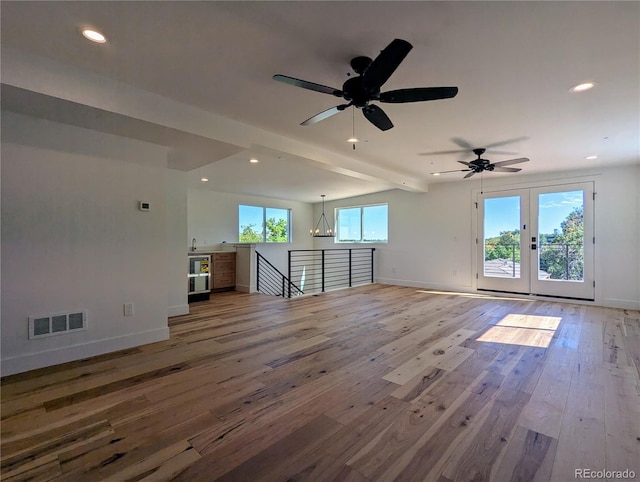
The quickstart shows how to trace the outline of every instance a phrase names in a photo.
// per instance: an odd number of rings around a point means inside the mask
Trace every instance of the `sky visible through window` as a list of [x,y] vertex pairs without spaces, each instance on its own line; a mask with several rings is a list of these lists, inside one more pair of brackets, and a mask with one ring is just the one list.
[[[561,224],[573,209],[583,205],[583,191],[568,191],[562,192],[541,194],[539,200],[539,232],[545,234],[553,234],[555,229],[561,231]],[[485,238],[497,237],[502,232],[518,229],[520,212],[519,197],[510,197],[490,198],[485,200]]]
[[246,225],[253,224],[257,231],[261,231],[263,222],[263,208],[255,206],[239,205],[239,211],[240,225]]
[[388,242],[388,204],[382,204],[380,205],[375,205],[336,209],[337,223],[337,242]]
[[367,240],[388,240],[388,205],[381,205],[379,206],[369,206],[363,209],[363,225],[364,229],[363,238]]

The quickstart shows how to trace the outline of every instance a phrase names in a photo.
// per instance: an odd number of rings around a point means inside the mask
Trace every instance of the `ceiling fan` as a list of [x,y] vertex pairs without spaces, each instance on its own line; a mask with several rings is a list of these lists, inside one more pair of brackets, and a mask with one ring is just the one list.
[[519,158],[491,163],[489,160],[480,158],[486,150],[485,148],[477,148],[473,149],[473,153],[477,155],[477,159],[469,162],[463,161],[457,161],[469,167],[467,169],[444,171],[432,174],[436,175],[453,172],[469,172],[464,178],[468,178],[476,174],[484,171],[507,172],[518,172],[522,169],[519,168],[505,167],[511,165],[530,161],[528,158]]
[[358,75],[350,78],[344,83],[341,90],[323,85],[278,74],[273,76],[274,80],[310,90],[341,97],[348,102],[323,111],[304,121],[300,125],[308,125],[321,121],[342,111],[351,106],[361,109],[365,117],[374,125],[384,131],[392,128],[393,124],[384,111],[376,105],[369,103],[374,100],[384,103],[402,103],[417,102],[451,98],[456,96],[458,87],[433,87],[411,88],[380,92],[380,88],[391,76],[412,48],[410,43],[401,39],[395,39],[381,51],[375,59],[364,56],[359,56],[352,59],[350,64],[352,68]]

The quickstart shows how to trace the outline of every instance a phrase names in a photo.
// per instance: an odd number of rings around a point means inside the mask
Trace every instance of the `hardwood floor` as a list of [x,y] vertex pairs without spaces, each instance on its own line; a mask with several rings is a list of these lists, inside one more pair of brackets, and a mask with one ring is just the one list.
[[171,337],[168,341],[8,377],[2,379],[1,480],[112,481],[167,480],[192,481],[289,481],[314,480],[367,481],[574,481],[576,469],[633,471],[640,478],[640,312],[573,304],[435,292],[405,287],[371,285],[291,300],[255,294],[223,293],[191,306],[191,314],[170,319]]

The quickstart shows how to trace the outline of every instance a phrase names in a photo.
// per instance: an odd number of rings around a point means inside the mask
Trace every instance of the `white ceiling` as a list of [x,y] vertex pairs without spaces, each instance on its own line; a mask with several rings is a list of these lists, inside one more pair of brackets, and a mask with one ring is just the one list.
[[[326,192],[328,200],[397,187],[423,191],[429,183],[462,180],[463,172],[431,177],[430,172],[464,168],[456,161],[475,159],[471,152],[444,153],[465,146],[496,148],[483,156],[494,162],[517,157],[531,158],[517,174],[489,173],[492,177],[640,163],[640,2],[322,2],[2,2],[2,108],[167,145],[172,149],[169,166],[187,171],[194,186],[203,175],[210,179],[207,188],[313,202]],[[383,133],[367,122],[359,111],[355,113],[355,132],[360,141],[355,152],[346,141],[354,127],[351,109],[309,127],[298,124],[315,114],[343,102],[338,98],[275,82],[271,75],[282,74],[341,89],[350,72],[349,59],[359,55],[373,57],[394,38],[406,39],[415,47],[381,90],[413,87],[458,86],[459,94],[453,99],[407,104],[380,104],[396,126]],[[131,102],[117,101],[124,88],[112,90],[113,100],[92,103],[69,86],[64,96],[52,87],[62,76],[20,76],[6,59],[17,54],[49,59],[83,80],[104,78],[155,96],[155,118],[131,115]],[[90,44],[78,32],[82,26],[96,27],[109,38],[105,45]],[[218,129],[192,127],[203,112],[216,116]],[[586,80],[596,81],[596,88],[580,94],[569,93],[569,87]],[[160,122],[180,104],[194,117]],[[261,163],[249,166],[247,159],[256,156]],[[55,64],[39,61],[38,68],[46,69]],[[591,154],[599,155],[596,161],[584,160]]]

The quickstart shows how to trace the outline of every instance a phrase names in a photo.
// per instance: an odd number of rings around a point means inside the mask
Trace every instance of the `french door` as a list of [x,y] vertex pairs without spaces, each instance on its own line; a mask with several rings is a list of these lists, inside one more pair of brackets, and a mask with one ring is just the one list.
[[593,183],[588,182],[546,187],[479,193],[477,197],[478,217],[477,256],[478,266],[477,271],[478,289],[528,294],[533,294],[593,300],[595,296],[594,262]]

